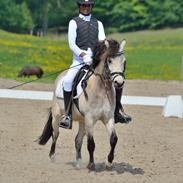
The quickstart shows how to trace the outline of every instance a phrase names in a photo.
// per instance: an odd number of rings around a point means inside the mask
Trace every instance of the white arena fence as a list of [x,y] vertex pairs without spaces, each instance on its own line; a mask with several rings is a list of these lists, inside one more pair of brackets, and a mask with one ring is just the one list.
[[[163,107],[163,111],[162,113],[164,117],[174,117],[183,118],[183,103],[182,96],[178,95],[169,95],[171,96],[163,97],[153,97],[133,96],[122,96],[122,102],[123,104],[132,105],[154,106],[161,106]],[[53,96],[53,92],[40,91],[20,90],[0,89],[0,98],[13,99],[19,99],[38,100],[52,100]]]

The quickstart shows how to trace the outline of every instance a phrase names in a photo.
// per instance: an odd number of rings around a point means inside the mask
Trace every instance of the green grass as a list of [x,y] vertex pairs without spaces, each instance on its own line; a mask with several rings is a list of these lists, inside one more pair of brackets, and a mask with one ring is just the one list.
[[109,37],[119,40],[126,39],[127,41],[126,49],[127,65],[127,78],[132,79],[137,79],[135,78],[144,79],[148,79],[171,80],[181,80],[181,58],[183,55],[183,29],[164,29],[166,30],[152,31],[141,31],[132,33],[116,34],[110,35]]
[[[142,31],[131,33],[120,33],[109,35],[108,37],[118,40],[127,39],[127,44],[125,49],[125,53],[127,60],[127,68],[126,73],[127,79],[146,79],[169,80],[181,80],[181,58],[183,55],[183,29],[169,29],[157,31]],[[36,77],[28,78],[18,78],[17,74],[23,66],[28,66],[38,65],[42,67],[46,75],[57,71],[66,69],[70,65],[72,57],[66,39],[66,35],[61,37],[50,36],[46,38],[42,38],[31,36],[8,33],[0,30],[0,77],[7,78],[12,78],[21,81],[28,81]],[[51,82],[55,79],[56,75],[50,78],[45,78],[40,81]]]
[[[12,78],[21,81],[27,81],[31,79],[36,79],[36,77],[28,78],[18,78],[17,75],[20,70],[25,66],[33,66],[37,65],[43,68],[45,74],[49,74],[66,68],[70,65],[71,61],[71,53],[69,49],[66,41],[62,41],[52,40],[48,38],[40,38],[32,36],[26,35],[21,35],[9,33],[0,30],[0,64],[1,62],[0,71],[0,77],[7,78]],[[44,81],[51,81],[55,79],[56,75],[51,78],[45,78]]]

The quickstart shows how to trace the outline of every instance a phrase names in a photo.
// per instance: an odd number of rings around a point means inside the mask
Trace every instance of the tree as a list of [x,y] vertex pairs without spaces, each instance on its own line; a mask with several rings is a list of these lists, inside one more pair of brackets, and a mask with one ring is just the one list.
[[[143,29],[157,29],[165,27],[174,27],[183,26],[183,0],[115,0],[103,0],[101,1],[97,1],[93,10],[94,16],[103,22],[104,26],[107,30],[119,32],[120,31],[133,31]],[[49,28],[59,29],[62,28],[67,29],[69,21],[71,18],[78,15],[78,9],[75,1],[71,0],[4,0],[0,0],[0,28],[10,31],[19,32],[27,32],[31,29],[34,29],[34,32],[40,31],[45,34]]]
[[21,4],[14,4],[16,3],[10,0],[3,1],[1,0],[0,3],[0,8],[1,6],[0,13],[0,28],[10,31],[15,32],[27,33],[28,32],[33,28],[33,23],[31,15],[26,3],[24,2]]

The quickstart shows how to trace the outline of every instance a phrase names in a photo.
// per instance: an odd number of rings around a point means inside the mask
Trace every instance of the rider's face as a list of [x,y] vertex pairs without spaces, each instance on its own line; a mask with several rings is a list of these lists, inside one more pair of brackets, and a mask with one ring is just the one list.
[[85,4],[81,4],[79,7],[80,13],[85,14],[83,15],[87,15],[90,14],[92,9],[92,5]]

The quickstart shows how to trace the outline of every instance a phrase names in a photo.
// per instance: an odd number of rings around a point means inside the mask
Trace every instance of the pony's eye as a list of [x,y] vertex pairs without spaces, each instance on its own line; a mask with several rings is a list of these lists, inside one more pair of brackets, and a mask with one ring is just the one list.
[[111,59],[109,59],[108,62],[110,65],[112,63]]

